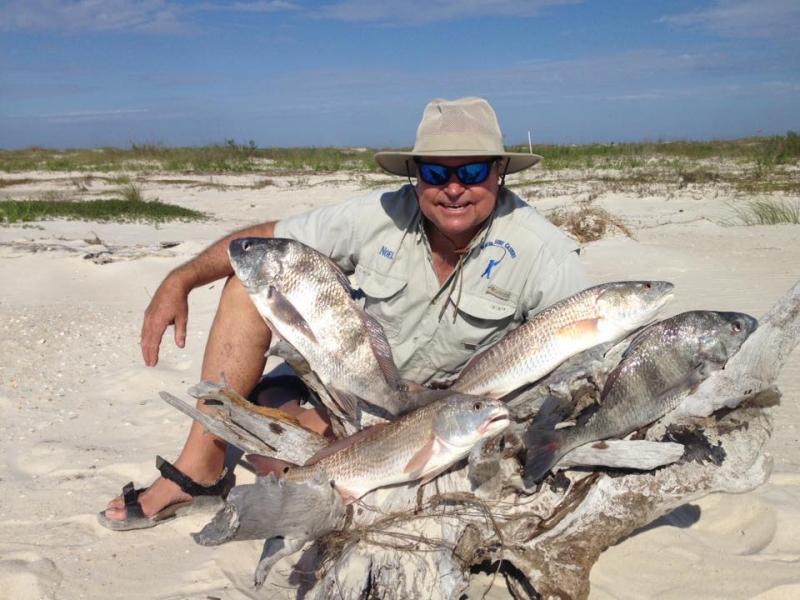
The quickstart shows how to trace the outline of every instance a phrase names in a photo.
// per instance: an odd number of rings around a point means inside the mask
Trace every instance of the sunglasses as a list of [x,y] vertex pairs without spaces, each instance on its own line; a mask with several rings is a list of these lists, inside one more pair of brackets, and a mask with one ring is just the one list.
[[417,162],[417,172],[420,179],[429,185],[438,186],[446,185],[450,180],[451,176],[454,174],[461,185],[475,185],[483,183],[488,177],[494,164],[497,159],[492,159],[485,162],[479,162],[453,167],[432,163]]

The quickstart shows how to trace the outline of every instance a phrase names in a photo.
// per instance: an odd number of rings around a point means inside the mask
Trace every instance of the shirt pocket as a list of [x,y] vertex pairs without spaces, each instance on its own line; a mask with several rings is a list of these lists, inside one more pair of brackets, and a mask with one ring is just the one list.
[[463,294],[458,303],[458,314],[455,324],[452,320],[452,310],[446,311],[443,321],[447,324],[439,330],[443,333],[433,342],[440,346],[437,350],[438,360],[437,370],[447,378],[456,376],[474,354],[499,340],[509,331],[513,329],[521,323],[522,317],[517,315],[517,307],[515,303],[468,294]]
[[363,309],[380,322],[389,340],[395,340],[399,337],[403,318],[406,312],[405,307],[407,282],[408,281],[384,274],[359,264],[355,268],[354,278],[357,285],[363,294],[361,301]]

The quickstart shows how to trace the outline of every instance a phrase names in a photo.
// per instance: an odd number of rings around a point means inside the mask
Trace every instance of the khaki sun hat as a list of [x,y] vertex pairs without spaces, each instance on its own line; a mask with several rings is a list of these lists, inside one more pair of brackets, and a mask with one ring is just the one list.
[[508,164],[506,173],[515,173],[531,167],[542,160],[541,156],[530,153],[511,153],[504,150],[502,135],[495,112],[486,100],[478,97],[468,97],[456,100],[435,99],[426,106],[417,133],[415,144],[411,152],[378,152],[374,157],[379,166],[390,174],[413,177],[416,173],[415,157],[450,157],[469,156],[506,157]]

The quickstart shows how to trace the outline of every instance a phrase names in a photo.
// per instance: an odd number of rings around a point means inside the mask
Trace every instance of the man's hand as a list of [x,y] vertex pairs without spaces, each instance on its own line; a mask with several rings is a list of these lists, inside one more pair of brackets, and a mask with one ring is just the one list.
[[185,345],[188,316],[188,291],[176,282],[177,276],[173,273],[164,280],[157,290],[145,312],[141,334],[140,345],[145,364],[149,366],[155,366],[158,361],[160,344],[166,329],[169,325],[174,325],[174,339],[177,346],[182,349]]

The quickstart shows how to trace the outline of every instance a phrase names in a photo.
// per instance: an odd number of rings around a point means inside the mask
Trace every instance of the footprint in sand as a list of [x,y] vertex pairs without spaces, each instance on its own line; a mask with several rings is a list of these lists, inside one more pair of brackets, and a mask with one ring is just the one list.
[[5,598],[55,599],[63,580],[63,575],[52,560],[31,552],[24,552],[10,555],[0,560],[0,591]]

